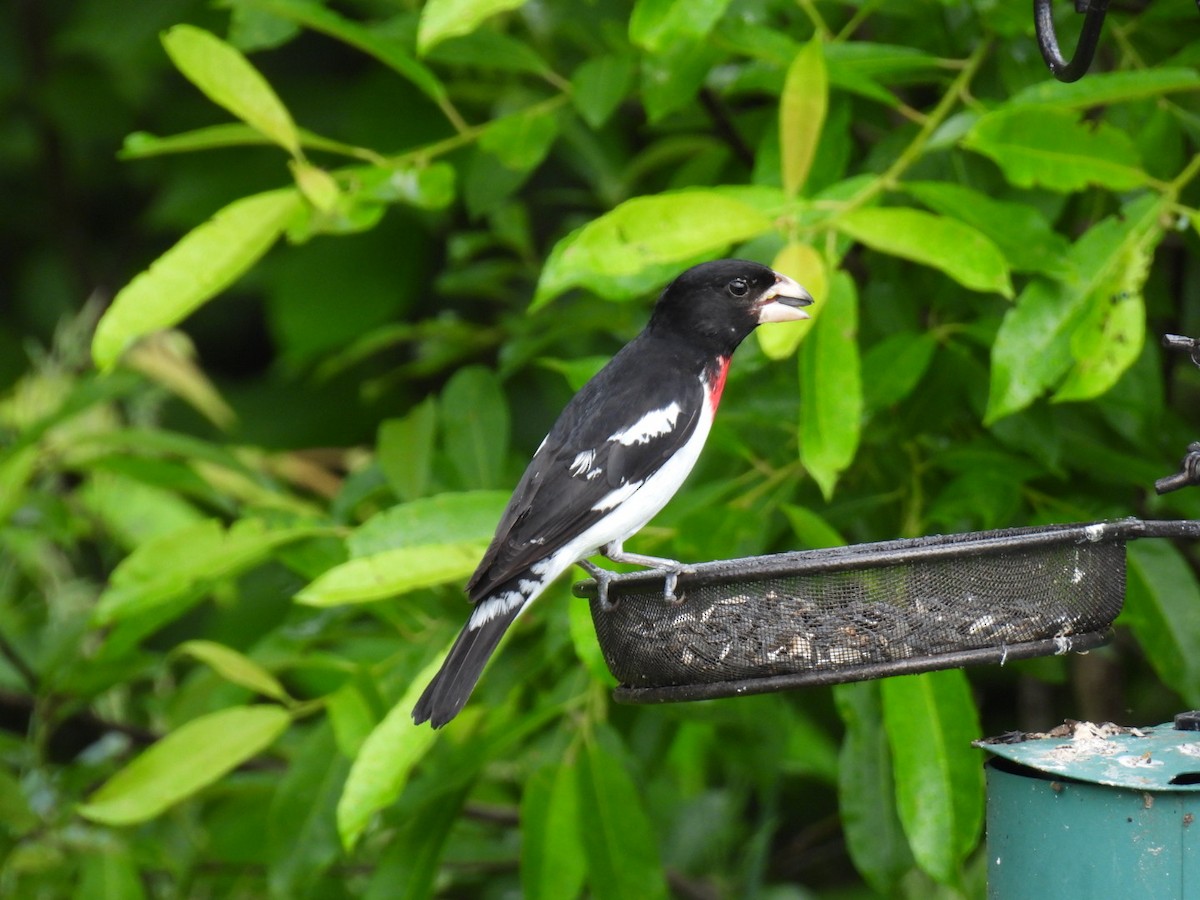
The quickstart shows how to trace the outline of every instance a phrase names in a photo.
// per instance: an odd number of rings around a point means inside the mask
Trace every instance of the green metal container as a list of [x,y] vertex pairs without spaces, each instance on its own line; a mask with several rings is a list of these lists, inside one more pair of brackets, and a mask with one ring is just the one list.
[[1006,736],[981,743],[994,757],[987,762],[987,810],[988,896],[994,900],[1113,898],[1124,900],[1200,900],[1200,735],[1200,731],[1182,729],[1200,725],[1200,713],[1184,713],[1173,723],[1142,729],[1074,722],[1045,735]]

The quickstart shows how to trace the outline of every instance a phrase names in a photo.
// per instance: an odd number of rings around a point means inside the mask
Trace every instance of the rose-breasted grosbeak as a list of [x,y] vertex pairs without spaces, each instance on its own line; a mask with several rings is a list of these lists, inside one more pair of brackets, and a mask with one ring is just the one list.
[[625,553],[621,545],[662,509],[691,471],[707,437],[722,393],[731,356],[742,340],[759,324],[806,318],[811,296],[793,280],[759,264],[742,260],[722,260],[694,266],[676,278],[661,294],[647,326],[574,396],[540,445],[515,490],[488,549],[466,588],[475,608],[446,659],[412,711],[415,722],[441,727],[461,710],[505,631],[550,582],[578,561],[598,581],[602,598],[606,597],[607,573],[585,561],[597,551],[611,560],[651,566],[666,571],[666,595],[671,597],[682,565],[676,561]]

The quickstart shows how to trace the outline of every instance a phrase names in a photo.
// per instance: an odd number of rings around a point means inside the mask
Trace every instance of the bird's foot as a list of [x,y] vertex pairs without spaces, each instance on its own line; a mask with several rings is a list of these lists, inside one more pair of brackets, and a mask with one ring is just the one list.
[[615,562],[627,563],[644,566],[663,573],[664,579],[663,600],[669,603],[676,604],[683,602],[683,597],[677,596],[678,577],[682,574],[694,574],[694,569],[679,561],[667,558],[624,552],[620,543],[614,542],[602,548],[601,553],[607,558]]
[[613,577],[614,573],[597,566],[586,560],[579,560],[577,564],[589,574],[597,584],[597,598],[602,611],[609,612],[616,608],[617,603],[608,599],[608,587]]

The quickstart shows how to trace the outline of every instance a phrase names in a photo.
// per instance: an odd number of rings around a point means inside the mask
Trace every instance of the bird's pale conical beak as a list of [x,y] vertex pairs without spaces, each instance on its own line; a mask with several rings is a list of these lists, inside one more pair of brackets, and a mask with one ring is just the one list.
[[801,307],[811,305],[814,301],[809,292],[792,279],[776,272],[776,282],[764,292],[757,304],[759,324],[811,318]]

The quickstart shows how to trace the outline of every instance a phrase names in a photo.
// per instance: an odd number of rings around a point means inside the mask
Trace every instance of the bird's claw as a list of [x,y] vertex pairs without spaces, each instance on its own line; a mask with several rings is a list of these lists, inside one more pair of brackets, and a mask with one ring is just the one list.
[[664,601],[672,605],[681,605],[686,598],[686,594],[676,594],[680,574],[694,574],[695,569],[685,566],[680,566],[676,568],[670,568],[664,569],[664,582],[663,597]]
[[609,599],[608,592],[609,585],[613,578],[613,573],[608,571],[585,560],[580,560],[579,564],[597,584],[597,599],[601,610],[605,612],[612,612],[619,604]]
[[[672,605],[679,605],[686,599],[686,595],[677,594],[678,581],[680,574],[694,574],[695,570],[691,567],[675,561],[651,557],[638,557],[632,558],[627,554],[620,554],[621,558],[615,561],[646,565],[653,571],[661,572],[664,578],[663,601]],[[579,564],[597,584],[597,597],[601,610],[607,612],[611,611],[619,605],[618,601],[610,600],[608,595],[609,585],[616,574],[585,560],[580,560]]]

